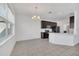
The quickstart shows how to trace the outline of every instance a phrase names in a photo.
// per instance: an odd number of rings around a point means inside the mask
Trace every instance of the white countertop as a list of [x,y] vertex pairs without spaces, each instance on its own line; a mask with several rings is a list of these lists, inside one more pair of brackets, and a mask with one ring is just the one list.
[[73,35],[75,34],[63,33],[57,33],[49,32],[49,36],[50,34],[59,35]]

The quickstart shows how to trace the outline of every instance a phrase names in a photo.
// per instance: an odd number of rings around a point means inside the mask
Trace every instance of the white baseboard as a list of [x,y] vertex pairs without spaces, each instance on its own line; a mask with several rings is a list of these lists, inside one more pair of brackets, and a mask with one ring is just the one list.
[[17,42],[20,41],[31,40],[40,39],[42,38],[32,38],[34,39],[29,39],[17,40]]

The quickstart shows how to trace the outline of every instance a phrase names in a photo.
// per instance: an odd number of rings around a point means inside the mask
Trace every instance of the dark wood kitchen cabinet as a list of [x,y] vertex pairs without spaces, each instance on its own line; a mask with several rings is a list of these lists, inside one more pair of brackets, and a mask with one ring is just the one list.
[[49,33],[43,32],[41,32],[41,38],[44,39],[49,38]]
[[41,28],[47,28],[47,26],[50,26],[50,28],[58,26],[57,25],[57,23],[55,22],[45,21],[41,21]]
[[71,16],[70,19],[70,28],[74,29],[74,16]]

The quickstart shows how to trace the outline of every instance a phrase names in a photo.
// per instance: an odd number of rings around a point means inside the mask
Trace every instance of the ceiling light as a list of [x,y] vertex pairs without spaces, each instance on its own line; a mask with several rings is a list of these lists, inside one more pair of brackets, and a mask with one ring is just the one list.
[[52,14],[52,11],[47,12],[50,14]]
[[[40,20],[40,16],[36,15],[35,15],[31,17],[33,18],[31,19],[36,20]],[[38,7],[36,5],[35,10],[37,12]],[[36,14],[37,14],[37,13],[36,12]]]
[[32,19],[35,20],[40,20],[40,16],[33,16]]

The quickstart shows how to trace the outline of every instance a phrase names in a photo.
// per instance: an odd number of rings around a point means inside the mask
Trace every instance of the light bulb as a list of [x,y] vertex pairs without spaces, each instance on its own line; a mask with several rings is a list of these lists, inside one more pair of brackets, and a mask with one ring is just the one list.
[[32,18],[33,20],[40,19],[40,16],[33,16]]
[[33,16],[32,19],[35,19],[36,17],[37,16]]
[[34,17],[31,18],[34,19]]
[[40,16],[37,16],[37,19],[40,19]]
[[36,16],[32,16],[35,18],[36,18]]

